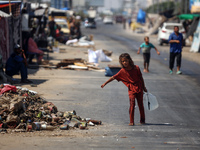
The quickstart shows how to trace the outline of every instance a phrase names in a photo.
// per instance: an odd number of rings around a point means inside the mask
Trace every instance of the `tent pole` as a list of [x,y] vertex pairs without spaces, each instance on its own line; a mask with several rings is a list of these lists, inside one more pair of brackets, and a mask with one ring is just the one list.
[[9,11],[10,15],[12,15],[11,6],[10,0],[9,1]]

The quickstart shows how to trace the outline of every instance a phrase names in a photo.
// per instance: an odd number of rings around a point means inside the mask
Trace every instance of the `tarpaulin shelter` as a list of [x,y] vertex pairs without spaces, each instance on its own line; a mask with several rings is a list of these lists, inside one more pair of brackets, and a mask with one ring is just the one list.
[[10,15],[9,6],[9,2],[7,1],[0,1],[0,39],[0,54],[2,55],[3,59],[3,63],[5,63],[9,56],[13,51],[13,48],[14,44],[20,44],[21,40],[20,38],[21,32],[21,19],[20,12],[21,2],[17,1],[11,1],[11,9],[12,15]]
[[200,14],[180,14],[182,15],[178,15],[178,18],[182,20],[193,20],[195,16],[196,17],[200,17]]
[[198,25],[198,23],[200,19],[200,17],[194,17],[194,18],[191,25],[190,26],[190,27],[187,33],[186,38],[190,36],[193,36],[194,32],[195,32]]
[[[21,2],[17,1],[12,1],[10,2],[11,6],[11,11],[13,16],[19,16],[20,14],[20,12]],[[9,9],[9,1],[0,1],[0,10],[8,14],[10,14]]]
[[5,63],[5,62],[9,56],[10,55],[10,51],[9,36],[9,23],[11,19],[11,16],[6,13],[5,13],[1,11],[0,12],[0,37],[1,41],[0,39],[0,55],[2,55],[3,62]]
[[140,23],[145,23],[145,20],[146,14],[141,8],[138,12],[137,17],[137,22]]

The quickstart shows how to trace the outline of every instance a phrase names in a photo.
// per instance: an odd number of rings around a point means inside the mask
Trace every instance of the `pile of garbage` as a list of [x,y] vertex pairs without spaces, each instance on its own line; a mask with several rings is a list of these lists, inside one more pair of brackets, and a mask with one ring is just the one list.
[[67,130],[71,128],[75,128],[86,129],[90,126],[101,125],[102,122],[97,120],[93,120],[89,118],[82,119],[81,117],[77,115],[75,110],[62,112],[63,111],[58,111],[57,107],[52,103],[47,101],[43,98],[36,92],[28,89],[27,88],[17,87],[10,85],[2,84],[0,87],[0,95],[1,93],[0,100],[0,132],[5,132],[9,129],[12,129],[17,132],[26,132],[44,130],[55,130],[53,129]]

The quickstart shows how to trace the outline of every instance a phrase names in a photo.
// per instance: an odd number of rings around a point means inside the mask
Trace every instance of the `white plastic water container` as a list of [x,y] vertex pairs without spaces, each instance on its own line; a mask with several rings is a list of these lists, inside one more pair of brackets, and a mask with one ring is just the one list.
[[157,109],[159,106],[157,99],[153,94],[146,92],[148,93],[144,93],[143,97],[143,101],[144,107],[145,109],[151,111]]

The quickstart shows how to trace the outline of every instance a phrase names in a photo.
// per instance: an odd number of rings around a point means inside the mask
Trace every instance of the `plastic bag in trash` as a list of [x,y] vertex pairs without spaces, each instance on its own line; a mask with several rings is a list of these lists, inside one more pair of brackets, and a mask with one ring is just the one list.
[[144,108],[147,110],[151,111],[157,109],[159,105],[157,100],[155,96],[153,94],[149,93],[144,93],[143,98]]
[[98,63],[98,57],[95,52],[95,51],[88,49],[88,59],[90,63]]
[[105,55],[105,54],[102,49],[100,50],[95,51],[97,56],[101,62],[111,62],[112,60],[112,59]]

